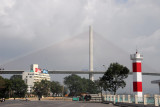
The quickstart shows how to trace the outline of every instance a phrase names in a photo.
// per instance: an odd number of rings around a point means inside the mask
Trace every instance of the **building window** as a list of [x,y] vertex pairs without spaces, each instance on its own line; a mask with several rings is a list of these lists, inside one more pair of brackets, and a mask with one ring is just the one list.
[[29,77],[32,78],[32,76]]

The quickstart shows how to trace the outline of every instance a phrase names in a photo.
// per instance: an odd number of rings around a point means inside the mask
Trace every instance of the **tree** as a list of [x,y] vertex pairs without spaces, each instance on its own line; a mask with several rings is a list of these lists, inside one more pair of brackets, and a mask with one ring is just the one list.
[[27,86],[24,81],[25,80],[21,80],[23,79],[19,77],[21,76],[12,76],[10,80],[11,82],[11,89],[14,95],[13,97],[25,97],[26,91],[27,93]]
[[82,79],[83,83],[83,88],[86,87],[86,90],[83,92],[86,92],[94,94],[101,92],[100,91],[97,86],[95,82],[94,82],[89,79],[83,79],[85,78]]
[[10,80],[17,79],[21,79],[22,81],[22,75],[14,75],[10,77]]
[[4,81],[5,79],[5,87],[4,94],[5,98],[10,98],[11,86],[12,85],[10,80],[5,78]]
[[70,92],[70,96],[73,96],[79,94],[81,92],[82,86],[81,77],[77,75],[73,74],[64,78],[64,84],[69,88]]
[[5,85],[5,81],[3,77],[0,76],[0,98],[4,96]]
[[48,96],[50,92],[50,82],[46,80],[41,80],[41,82],[35,82],[33,89],[34,92],[33,92],[36,96],[37,94],[40,99],[42,96]]
[[105,85],[103,81],[102,82],[101,78],[97,80],[95,80],[95,83],[99,91],[100,93],[101,91],[101,96],[102,98],[102,94],[103,88]]
[[10,97],[11,83],[12,82],[8,79],[4,78],[0,76],[0,98],[6,98]]
[[6,88],[5,87],[5,83],[4,78],[0,76],[0,89]]
[[79,95],[82,93],[86,93],[86,92],[94,94],[99,92],[97,86],[96,88],[96,84],[92,81],[88,79],[82,78],[80,76],[73,74],[64,78],[64,83],[68,88],[70,90],[70,94],[69,94],[70,96]]
[[108,69],[105,73],[101,79],[101,82],[102,80],[104,84],[105,84],[103,88],[105,91],[109,91],[114,93],[115,95],[116,93],[116,91],[120,88],[124,88],[126,86],[126,82],[123,80],[127,78],[129,73],[129,69],[126,67],[124,67],[124,66],[117,63],[111,63]]
[[53,94],[58,94],[62,93],[63,87],[64,86],[61,86],[59,82],[52,81],[50,84],[50,89]]

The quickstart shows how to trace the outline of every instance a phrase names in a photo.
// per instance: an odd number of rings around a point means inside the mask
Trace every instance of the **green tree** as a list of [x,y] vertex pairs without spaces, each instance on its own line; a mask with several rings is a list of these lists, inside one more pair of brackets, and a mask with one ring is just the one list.
[[99,91],[100,93],[101,91],[101,96],[102,98],[102,94],[103,88],[105,85],[103,81],[102,82],[101,78],[97,80],[95,80],[95,83]]
[[32,92],[40,98],[43,96],[48,96],[50,92],[50,82],[46,80],[41,80],[41,82],[35,82],[33,89],[34,92]]
[[88,79],[82,78],[80,76],[73,74],[64,78],[64,83],[68,88],[70,92],[69,96],[70,94],[70,96],[79,95],[82,93],[86,93],[86,92],[94,94],[94,93],[98,93],[99,92],[97,86],[96,88],[96,84],[92,81]]
[[13,97],[25,97],[25,95],[27,91],[27,86],[23,80],[21,80],[23,79],[19,77],[21,76],[15,76],[13,75],[10,79],[11,83],[11,86],[9,87],[7,88],[10,88],[11,87],[11,91],[13,92]]
[[80,93],[82,89],[82,86],[81,77],[77,75],[73,74],[64,78],[64,84],[69,88],[70,92],[70,94],[68,95],[72,96],[76,95]]
[[14,75],[10,77],[10,80],[17,79],[21,79],[22,81],[22,75]]
[[62,93],[63,87],[64,86],[61,86],[59,82],[55,81],[57,82],[53,81],[50,83],[50,91],[54,94],[58,94]]
[[120,63],[111,63],[108,69],[105,73],[101,79],[101,82],[102,80],[104,84],[105,84],[103,88],[105,91],[109,91],[114,93],[115,95],[116,93],[116,91],[120,88],[124,88],[126,86],[126,82],[123,80],[127,78],[129,73],[129,69],[128,68],[123,66],[123,65],[118,64]]
[[8,79],[4,78],[0,76],[0,99],[2,97],[6,98],[10,97],[11,85],[11,81]]
[[86,92],[94,94],[101,92],[100,91],[97,86],[96,83],[88,79],[83,78],[82,81],[83,82],[83,86],[82,86],[84,91],[81,92],[85,93]]
[[5,84],[5,82],[4,78],[0,76],[0,97],[4,97]]
[[0,89],[6,88],[5,87],[5,83],[4,78],[0,76]]
[[5,91],[4,92],[5,98],[10,98],[11,92],[11,84],[12,86],[11,80],[5,78],[4,81],[5,79]]

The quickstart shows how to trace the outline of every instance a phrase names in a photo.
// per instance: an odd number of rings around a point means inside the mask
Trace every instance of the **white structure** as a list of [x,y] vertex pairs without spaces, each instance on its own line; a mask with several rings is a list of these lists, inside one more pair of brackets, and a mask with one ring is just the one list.
[[[32,92],[32,88],[33,88],[35,82],[40,82],[41,80],[45,80],[45,79],[49,81],[50,81],[50,77],[49,74],[44,73],[36,72],[35,73],[35,68],[38,67],[38,64],[35,64],[31,65],[31,72],[23,72],[22,77],[22,78],[28,86],[27,91],[27,93],[31,93]],[[34,72],[32,72],[33,70]]]
[[90,70],[89,79],[93,81],[94,81],[93,73],[90,72],[93,72],[93,33],[92,26],[90,26],[89,29],[89,72]]
[[133,62],[132,66],[133,68],[133,91],[136,96],[137,94],[138,100],[138,101],[142,101],[143,99],[143,95],[142,91],[143,93],[142,86],[142,73],[141,66],[141,62],[143,59],[143,57],[140,53],[136,52],[135,54],[131,54],[131,56],[130,57]]

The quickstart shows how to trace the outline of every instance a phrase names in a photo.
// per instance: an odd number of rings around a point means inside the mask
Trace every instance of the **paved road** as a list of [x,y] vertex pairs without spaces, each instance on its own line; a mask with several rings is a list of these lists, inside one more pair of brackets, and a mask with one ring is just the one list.
[[115,107],[111,104],[107,104],[97,103],[90,103],[80,102],[64,101],[27,101],[29,102],[23,101],[5,101],[7,102],[0,103],[0,107]]

